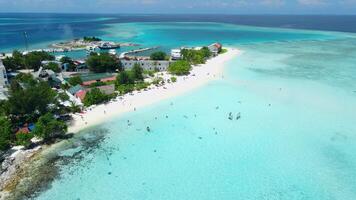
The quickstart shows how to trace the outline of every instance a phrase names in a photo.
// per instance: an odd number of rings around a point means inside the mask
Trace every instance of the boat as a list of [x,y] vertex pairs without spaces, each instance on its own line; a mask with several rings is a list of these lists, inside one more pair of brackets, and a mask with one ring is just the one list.
[[117,54],[115,49],[111,49],[107,52],[111,55],[116,55]]
[[98,46],[98,47],[103,50],[104,49],[116,49],[121,47],[119,46],[121,45],[112,43],[106,42],[101,44]]

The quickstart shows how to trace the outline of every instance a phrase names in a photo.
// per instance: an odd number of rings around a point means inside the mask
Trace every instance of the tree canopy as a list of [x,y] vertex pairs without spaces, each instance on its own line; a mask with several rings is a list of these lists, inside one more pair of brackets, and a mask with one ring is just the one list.
[[43,139],[46,141],[48,141],[63,134],[67,131],[67,125],[63,122],[56,119],[55,118],[52,113],[48,113],[40,117],[35,125],[35,130],[34,128],[33,133],[34,135]]
[[199,50],[189,49],[184,49],[182,50],[183,60],[185,60],[192,64],[196,65],[197,64],[201,64],[205,63],[206,60],[211,56],[211,52],[210,51],[207,47],[204,47]]
[[136,81],[142,81],[144,80],[143,73],[143,68],[137,63],[135,63],[131,71],[132,75],[132,78]]
[[9,119],[8,119],[4,116],[0,116],[0,150],[5,150],[10,147],[11,137],[11,123]]
[[39,116],[50,111],[49,105],[53,105],[57,104],[56,94],[46,82],[34,80],[30,75],[19,74],[12,82],[10,86],[8,101],[8,114],[15,116],[21,121],[34,120]]
[[41,66],[41,62],[47,60],[54,60],[55,58],[54,56],[48,53],[43,51],[35,52],[29,52],[28,54],[24,55],[18,51],[16,50],[15,50],[12,57],[5,58],[3,63],[7,70],[16,71],[14,70],[25,69],[34,69],[36,72]]
[[150,59],[153,60],[165,60],[167,56],[167,55],[166,53],[161,51],[156,51],[158,52],[155,52],[150,55]]
[[68,80],[68,83],[73,86],[79,85],[83,83],[83,82],[80,76],[72,76],[74,77],[70,77]]
[[44,69],[48,69],[53,71],[53,72],[57,73],[61,72],[61,69],[57,63],[53,62],[49,62],[45,67],[44,65]]
[[98,88],[94,88],[87,92],[87,93],[84,99],[84,102],[83,102],[85,106],[89,106],[102,103],[108,101],[110,98],[110,96],[103,93]]
[[99,55],[100,54],[93,53],[87,58],[86,63],[91,71],[97,73],[109,72],[113,72],[117,69],[119,68],[119,64],[114,57],[111,56],[107,53],[103,53]]
[[123,71],[119,73],[116,78],[116,85],[120,85],[133,84],[135,80],[134,80],[132,76],[131,76],[129,71]]
[[70,71],[74,71],[75,69],[75,65],[73,60],[69,57],[65,56],[66,57],[62,57],[60,60],[60,61],[62,64],[66,64],[68,65],[68,69],[66,70]]
[[188,61],[182,60],[180,60],[173,63],[172,62],[168,68],[168,70],[171,74],[178,75],[187,75],[191,72],[190,71],[192,68]]
[[101,39],[93,36],[93,37],[84,36],[83,39],[84,42],[90,42],[99,41],[103,41]]

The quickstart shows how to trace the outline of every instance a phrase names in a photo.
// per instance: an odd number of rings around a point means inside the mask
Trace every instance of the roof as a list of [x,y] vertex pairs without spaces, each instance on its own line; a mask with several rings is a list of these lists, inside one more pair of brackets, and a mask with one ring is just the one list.
[[68,89],[68,92],[72,94],[75,94],[79,91],[84,89],[81,85],[77,85]]
[[21,133],[30,133],[30,131],[28,127],[21,127],[23,128],[19,128],[19,129],[16,133],[16,134]]
[[115,85],[113,84],[109,85],[107,85],[95,87],[97,88],[102,92],[106,94],[111,94],[115,93]]
[[99,81],[104,82],[112,81],[116,80],[116,77],[114,76],[112,77],[104,78],[96,80],[87,81],[82,83],[82,85],[87,86],[88,86]]
[[216,43],[213,45],[220,49],[221,47],[222,49],[222,45],[220,43]]
[[87,91],[85,90],[81,90],[76,93],[75,94],[76,97],[80,99],[82,100],[80,101],[83,101],[86,95]]

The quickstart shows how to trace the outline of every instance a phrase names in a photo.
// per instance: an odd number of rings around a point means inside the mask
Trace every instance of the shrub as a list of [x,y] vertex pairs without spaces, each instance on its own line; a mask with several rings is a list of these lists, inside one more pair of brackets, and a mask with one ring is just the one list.
[[177,78],[173,76],[170,78],[171,82],[173,82],[173,83],[177,81]]
[[20,132],[16,134],[16,145],[21,145],[26,147],[26,148],[30,146],[31,144],[31,139],[33,138],[33,134],[29,133],[24,133]]
[[73,76],[75,77],[70,77],[68,81],[69,84],[73,86],[79,85],[83,83],[83,82],[80,76]]
[[116,61],[115,58],[114,58],[107,53],[98,54],[94,53],[95,54],[91,54],[86,61],[86,63],[91,71],[97,73],[109,72],[113,72],[117,69],[119,68],[119,62]]
[[155,52],[150,55],[150,59],[153,60],[165,60],[167,56],[168,55],[164,52],[160,51],[156,52]]
[[61,72],[61,69],[58,64],[54,62],[51,62],[47,64],[44,68],[44,69],[48,69],[53,71],[53,72],[57,73]]
[[111,98],[109,96],[101,92],[100,89],[96,88],[94,88],[90,90],[92,91],[87,92],[87,93],[84,99],[84,102],[83,102],[85,106],[89,106],[102,103],[107,101]]
[[44,139],[44,141],[48,141],[54,138],[64,134],[67,130],[67,126],[64,122],[56,120],[52,113],[48,113],[40,117],[35,125],[35,129],[33,130],[33,134],[38,137]]
[[172,62],[168,68],[168,70],[171,74],[178,75],[187,75],[191,72],[190,71],[192,68],[188,61],[183,60],[179,60],[179,61],[173,63]]

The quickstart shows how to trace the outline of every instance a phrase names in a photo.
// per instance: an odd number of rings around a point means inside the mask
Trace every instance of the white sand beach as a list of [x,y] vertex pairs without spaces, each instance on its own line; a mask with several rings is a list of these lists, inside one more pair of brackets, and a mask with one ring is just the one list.
[[[73,120],[72,125],[69,126],[68,131],[74,133],[90,127],[104,122],[118,115],[158,102],[161,100],[170,98],[179,95],[197,88],[212,80],[221,79],[223,76],[224,67],[225,63],[241,53],[240,49],[228,48],[228,52],[208,60],[206,64],[195,66],[193,68],[190,75],[186,76],[177,77],[177,82],[173,83],[167,83],[163,86],[158,87],[150,85],[151,89],[144,91],[136,91],[131,94],[127,94],[121,97],[116,98],[115,100],[104,105],[99,105],[86,110],[83,114],[77,114],[73,115]],[[166,81],[170,76],[165,73],[164,78]]]

